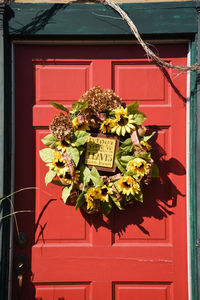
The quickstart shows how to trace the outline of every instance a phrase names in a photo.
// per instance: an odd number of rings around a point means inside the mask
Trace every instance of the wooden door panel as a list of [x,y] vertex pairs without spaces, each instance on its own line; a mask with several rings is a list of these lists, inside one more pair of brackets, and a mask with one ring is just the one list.
[[[22,169],[16,167],[16,190],[27,182],[26,177],[30,183],[38,188],[32,198],[30,206],[35,206],[35,220],[27,220],[26,224],[20,223],[21,228],[35,235],[27,250],[28,256],[32,258],[31,267],[32,275],[30,279],[34,286],[37,299],[43,300],[50,299],[74,300],[78,299],[101,300],[126,300],[133,299],[150,300],[156,297],[160,300],[187,299],[187,257],[185,177],[186,153],[186,74],[179,74],[175,71],[167,72],[146,59],[142,50],[137,46],[102,46],[24,46],[16,45],[16,74],[22,74],[16,80],[16,99],[17,107],[29,106],[26,110],[28,126],[23,126],[22,111],[16,108],[16,141],[21,141],[21,133],[29,135],[29,144],[26,150],[21,150],[20,145],[16,142],[16,166],[20,167],[20,162],[23,157],[27,158],[27,171],[32,154],[33,160],[30,164],[31,176]],[[46,188],[44,178],[48,169],[38,156],[38,151],[44,147],[40,139],[48,133],[48,127],[54,116],[58,111],[48,103],[55,100],[70,108],[73,101],[78,100],[83,93],[95,85],[99,85],[103,88],[112,88],[127,103],[140,100],[140,110],[147,114],[146,124],[150,132],[156,129],[156,135],[152,138],[153,156],[160,169],[160,178],[152,180],[151,184],[144,188],[144,204],[136,203],[123,212],[115,211],[107,218],[100,215],[90,216],[75,210],[73,206],[65,205],[61,199],[61,189],[50,184]],[[186,63],[187,50],[185,45],[159,45],[158,49],[162,58],[169,62],[182,65]],[[21,208],[27,199],[22,195],[20,204],[16,203],[16,209]],[[28,293],[24,287],[24,296]]]

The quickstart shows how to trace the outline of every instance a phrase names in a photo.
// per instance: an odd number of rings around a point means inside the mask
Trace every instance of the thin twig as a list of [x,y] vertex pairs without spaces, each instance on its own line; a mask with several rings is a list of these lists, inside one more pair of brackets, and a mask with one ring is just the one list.
[[9,217],[16,214],[20,213],[24,213],[29,212],[30,213],[31,212],[35,212],[31,210],[20,210],[22,211],[17,211],[4,216],[0,218],[0,220],[5,219],[3,218]]
[[195,64],[190,66],[186,66],[184,65],[182,66],[174,65],[170,63],[164,61],[151,50],[143,40],[140,35],[137,28],[133,22],[129,17],[126,12],[122,9],[121,9],[119,5],[111,0],[99,0],[100,2],[109,6],[117,12],[121,17],[128,25],[130,27],[131,31],[136,38],[139,43],[147,54],[147,57],[150,57],[158,64],[165,67],[177,70],[186,71],[196,71],[200,70],[200,66],[199,64]]

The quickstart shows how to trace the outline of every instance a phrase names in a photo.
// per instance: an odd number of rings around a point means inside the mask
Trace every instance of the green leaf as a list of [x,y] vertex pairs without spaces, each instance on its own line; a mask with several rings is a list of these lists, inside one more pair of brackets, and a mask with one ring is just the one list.
[[135,124],[140,125],[145,121],[147,117],[146,116],[145,114],[139,111],[138,112],[134,114],[134,118],[133,119]]
[[112,209],[112,204],[109,202],[102,202],[101,200],[100,205],[100,209],[102,213],[106,216],[108,216],[110,213]]
[[71,186],[67,186],[63,188],[62,194],[62,198],[64,202],[65,203],[66,203],[69,196],[71,192],[73,185],[69,185]]
[[87,101],[81,102],[82,101],[77,101],[72,104],[72,109],[74,113],[76,112],[80,112],[79,111],[87,108],[88,106],[88,102]]
[[119,149],[116,154],[115,159],[115,163],[119,170],[124,174],[126,173],[126,171],[123,166],[121,162],[122,151]]
[[152,137],[154,136],[156,132],[154,132],[156,131],[152,132],[152,134],[148,136],[143,136],[141,139],[141,140],[146,141],[147,141]]
[[135,159],[133,158],[135,157],[127,155],[125,156],[121,156],[121,163],[125,165],[131,160]]
[[66,151],[67,151],[68,154],[71,158],[75,164],[77,166],[79,162],[80,156],[78,149],[70,146],[71,147],[68,147]]
[[85,184],[84,185],[84,186],[88,186],[86,185],[89,184],[91,178],[90,173],[90,169],[85,165],[81,165],[80,168],[80,177],[79,181]]
[[121,144],[120,149],[124,154],[127,153],[129,153],[133,151],[134,147],[133,143],[131,139],[132,138],[128,138]]
[[61,180],[52,180],[51,183],[58,186],[63,186],[63,184],[59,181]]
[[53,150],[49,148],[45,148],[39,151],[39,153],[41,158],[44,162],[48,163],[52,162],[52,161],[54,158]]
[[46,174],[45,179],[45,183],[46,185],[51,182],[56,175],[56,172],[52,170],[49,170]]
[[85,131],[78,130],[74,132],[74,139],[73,143],[75,147],[78,147],[85,144],[86,143],[88,138],[90,135],[91,134]]
[[135,194],[134,197],[135,200],[141,202],[143,202],[143,194],[141,190],[140,192]]
[[85,192],[83,191],[79,196],[77,200],[76,199],[76,204],[75,208],[76,210],[80,207],[85,203],[85,195],[84,197]]
[[69,115],[70,113],[70,112],[66,107],[61,104],[54,102],[50,102],[50,103],[54,108],[67,112]]
[[158,166],[154,163],[153,162],[152,171],[151,177],[156,178],[160,177],[159,176],[159,170]]
[[84,178],[83,181],[85,187],[88,183],[89,184],[91,178],[91,174],[90,169],[86,166],[85,167],[85,171],[84,169],[83,173]]
[[120,202],[116,200],[117,199],[113,196],[111,196],[111,198],[114,203],[118,208],[120,210],[124,210],[124,208],[122,207]]
[[115,161],[115,163],[119,170],[124,174],[126,174],[126,171],[120,163],[120,162],[116,156]]
[[101,177],[99,173],[95,167],[93,167],[90,173],[91,179],[95,187],[96,186],[103,186],[104,182],[103,184],[103,179]]
[[52,135],[54,134],[49,134],[45,136],[41,141],[47,146],[51,148],[56,148],[58,140],[57,142],[57,139]]
[[151,153],[147,153],[146,151],[143,151],[136,156],[140,158],[141,158],[147,161],[150,161],[151,159]]
[[127,109],[128,115],[135,113],[138,109],[139,107],[139,102],[137,101],[127,106]]

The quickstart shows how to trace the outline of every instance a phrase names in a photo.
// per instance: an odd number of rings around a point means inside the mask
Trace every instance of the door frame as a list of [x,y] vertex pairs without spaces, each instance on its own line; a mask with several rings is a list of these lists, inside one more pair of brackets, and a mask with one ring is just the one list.
[[[112,19],[115,26],[107,24],[102,27],[102,20],[99,20],[98,14],[117,15],[110,8],[100,4],[80,4],[76,3],[72,4],[35,4],[12,3],[5,5],[0,5],[0,64],[2,67],[0,70],[0,101],[0,119],[3,122],[0,134],[0,148],[4,154],[3,158],[0,162],[1,178],[4,178],[4,182],[0,183],[0,193],[8,195],[12,189],[12,182],[11,182],[13,166],[13,150],[12,146],[13,134],[12,92],[13,88],[13,48],[16,43],[42,43],[46,44],[54,42],[60,44],[69,43],[73,44],[100,43],[113,43],[117,42],[126,43],[131,43],[133,39],[126,24],[119,19]],[[188,56],[191,63],[195,63],[197,59],[198,17],[198,11],[195,2],[187,2],[141,3],[134,4],[132,3],[121,5],[137,25],[141,34],[154,42],[176,42],[186,40],[190,46],[190,52]],[[190,293],[189,300],[197,300],[199,295],[198,288],[198,247],[196,247],[197,237],[197,210],[200,206],[199,200],[200,188],[197,184],[197,173],[200,174],[200,167],[196,168],[197,162],[199,161],[200,145],[197,138],[198,128],[197,124],[200,123],[200,117],[198,117],[197,111],[200,95],[196,92],[198,83],[198,77],[193,72],[188,78],[188,97],[190,94],[190,104],[188,104],[187,127],[188,140],[187,151],[188,151],[187,168],[190,171],[187,176],[187,184],[189,204],[188,207],[188,263],[189,273],[188,284],[190,288]],[[12,264],[12,253],[8,250],[12,248],[13,240],[13,223],[5,218],[0,233],[1,275],[0,298],[4,299],[8,299],[8,284],[11,274],[9,268]],[[53,25],[44,22],[37,27],[38,21],[37,17],[38,11],[42,11],[43,17],[47,11],[54,20]],[[3,215],[9,214],[10,209],[5,200],[3,207]],[[84,25],[83,28],[75,22],[74,14],[78,15]],[[61,18],[56,15],[59,10],[64,20],[64,24],[61,23]],[[156,17],[157,23],[151,22],[153,17]],[[138,14],[133,15],[136,9]],[[69,18],[71,12],[73,18]],[[96,16],[93,11],[98,12]],[[96,28],[101,28],[100,32]],[[180,37],[179,41],[176,36]]]

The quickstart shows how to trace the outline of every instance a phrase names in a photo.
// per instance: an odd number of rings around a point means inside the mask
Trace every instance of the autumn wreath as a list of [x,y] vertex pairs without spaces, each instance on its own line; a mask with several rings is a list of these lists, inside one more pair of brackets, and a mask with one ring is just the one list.
[[54,107],[63,111],[59,114],[55,116],[49,127],[51,133],[44,137],[41,141],[49,148],[40,149],[40,157],[45,162],[49,169],[45,177],[45,184],[51,183],[62,186],[62,198],[65,203],[74,203],[76,209],[80,208],[84,209],[87,213],[94,213],[101,212],[107,216],[111,211],[114,204],[120,210],[125,208],[127,204],[133,201],[143,201],[143,194],[142,190],[143,184],[149,184],[151,176],[158,177],[158,170],[151,157],[151,145],[147,142],[154,134],[146,136],[146,128],[142,125],[146,118],[145,114],[138,110],[139,103],[135,102],[126,106],[116,94],[110,89],[102,90],[98,85],[89,90],[77,101],[73,103],[71,112],[61,104],[50,102]]

